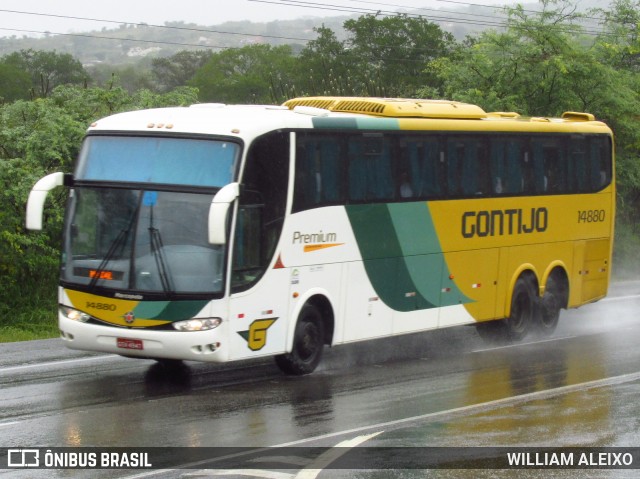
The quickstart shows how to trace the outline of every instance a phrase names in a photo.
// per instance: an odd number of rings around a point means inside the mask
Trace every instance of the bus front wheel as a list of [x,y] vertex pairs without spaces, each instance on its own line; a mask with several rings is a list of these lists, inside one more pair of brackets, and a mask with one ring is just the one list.
[[275,360],[278,367],[287,374],[296,375],[301,375],[308,374],[314,371],[319,363],[322,357],[324,346],[324,325],[321,314],[315,306],[307,305],[303,307],[296,326],[292,351],[289,353],[276,356]]

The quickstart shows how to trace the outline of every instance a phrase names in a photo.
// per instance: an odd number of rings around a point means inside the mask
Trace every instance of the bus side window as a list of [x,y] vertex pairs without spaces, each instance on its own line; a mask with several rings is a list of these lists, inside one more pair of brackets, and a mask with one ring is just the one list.
[[449,197],[454,197],[461,196],[462,192],[462,167],[464,155],[464,144],[456,138],[449,138],[447,141],[446,153],[447,175],[447,181],[446,183]]
[[592,137],[590,143],[591,180],[591,191],[599,191],[610,184],[611,180],[611,162],[610,147],[608,138],[597,137]]
[[391,160],[391,139],[379,134],[365,134],[363,135],[355,135],[350,138],[348,151],[349,157],[348,173],[349,177],[349,200],[356,202],[370,200],[378,200],[382,201],[394,199],[395,186]]
[[[405,161],[406,165],[403,171],[408,177],[407,179],[411,189],[412,197],[417,198],[434,198],[442,196],[442,185],[444,168],[441,159],[439,142],[437,138],[422,139],[416,138],[409,138],[404,142],[404,147],[402,151],[402,156]],[[400,197],[407,197],[401,194]]]
[[519,194],[524,191],[526,182],[526,169],[529,165],[524,150],[521,139],[509,137],[498,137],[490,141],[489,159],[491,175],[491,185],[493,193],[498,196]]
[[505,156],[505,141],[498,138],[490,139],[490,148],[489,157],[491,176],[492,191],[494,195],[501,195],[505,193],[505,177],[506,173]]
[[521,141],[510,139],[506,143],[506,177],[505,192],[509,194],[520,194],[524,191],[525,183],[525,171],[523,171],[527,166],[525,162],[526,158],[522,148]]
[[447,139],[446,155],[447,159],[447,184],[449,196],[454,197],[459,196],[470,197],[484,196],[490,194],[490,184],[489,164],[486,146],[482,139],[474,136],[468,137],[459,136]]
[[570,189],[571,192],[584,192],[590,189],[589,181],[591,164],[587,159],[587,143],[585,137],[574,137],[569,140],[569,163],[568,178],[571,186]]
[[556,138],[544,137],[538,137],[533,139],[532,144],[532,153],[536,167],[541,164],[543,176],[542,183],[543,188],[541,192],[547,194],[563,194],[568,192],[567,176],[567,166],[565,161],[564,146],[562,141]]
[[341,143],[339,137],[326,136],[300,135],[296,155],[296,164],[294,204],[293,208],[294,212],[329,204],[338,204],[342,198],[342,170],[340,160]]
[[468,137],[463,139],[464,150],[464,154],[462,158],[462,192],[466,197],[483,196],[488,195],[490,191],[489,182],[488,156],[484,142],[480,138]]
[[530,191],[536,194],[545,194],[548,188],[550,179],[546,174],[544,164],[544,158],[533,150],[532,150],[529,155],[531,159],[532,185]]

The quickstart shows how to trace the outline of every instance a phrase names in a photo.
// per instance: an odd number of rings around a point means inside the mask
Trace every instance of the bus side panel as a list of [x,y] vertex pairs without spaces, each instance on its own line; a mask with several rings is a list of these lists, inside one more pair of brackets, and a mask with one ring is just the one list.
[[444,255],[439,254],[425,254],[403,258],[404,266],[409,275],[400,274],[397,278],[396,283],[399,288],[398,294],[406,304],[406,308],[394,313],[393,326],[393,334],[399,334],[437,328],[440,316],[441,292],[444,263]]
[[[346,286],[347,284],[347,297],[343,319],[344,325],[343,342],[349,342],[390,335],[392,331],[392,319],[393,311],[382,300],[371,285],[364,262],[359,261],[348,264]],[[384,260],[368,260],[372,262],[379,262],[375,266],[381,267]],[[393,281],[391,274],[389,279]]]
[[[454,282],[469,300],[465,305],[468,312],[477,320],[493,319],[495,316],[498,287],[499,249],[496,248],[445,253],[445,257],[450,274],[449,278],[443,277],[442,295],[446,296],[449,292],[448,282]],[[448,321],[441,320],[441,326],[446,326]]]
[[580,257],[576,258],[576,267],[578,271],[576,278],[576,282],[580,283],[580,294],[581,302],[583,303],[599,299],[605,296],[607,291],[610,264],[609,263],[610,242],[607,238],[602,240],[593,240],[582,242],[581,247],[575,251],[584,253]]
[[284,352],[289,322],[288,314],[289,306],[290,271],[286,268],[272,269],[267,270],[263,278],[253,287],[247,291],[231,295],[229,307],[231,358],[232,360],[270,355]]
[[[380,302],[368,301],[377,296],[369,280],[344,206],[328,206],[299,212],[291,215],[287,220],[276,255],[280,257],[282,264],[290,270],[290,278],[287,282],[291,300],[288,321],[289,333],[287,337],[292,338],[298,311],[304,306],[304,302],[310,297],[309,291],[325,290],[330,297],[335,321],[332,344],[360,339],[379,336],[390,332],[390,321],[384,326],[389,328],[383,332],[378,329],[380,325],[377,320],[386,307]],[[371,317],[376,316],[376,323]]]

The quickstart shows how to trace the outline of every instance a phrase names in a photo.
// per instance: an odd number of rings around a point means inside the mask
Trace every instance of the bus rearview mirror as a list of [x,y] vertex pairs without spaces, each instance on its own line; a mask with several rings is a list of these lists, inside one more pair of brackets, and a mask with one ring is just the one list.
[[218,191],[214,197],[209,210],[208,225],[208,239],[210,244],[217,245],[222,245],[226,244],[226,230],[227,216],[230,206],[239,196],[239,183],[230,183]]
[[34,186],[30,192],[27,203],[26,220],[26,228],[30,230],[42,230],[43,213],[45,200],[49,192],[56,187],[68,184],[69,180],[65,178],[65,174],[61,172],[57,172],[48,175],[40,179]]

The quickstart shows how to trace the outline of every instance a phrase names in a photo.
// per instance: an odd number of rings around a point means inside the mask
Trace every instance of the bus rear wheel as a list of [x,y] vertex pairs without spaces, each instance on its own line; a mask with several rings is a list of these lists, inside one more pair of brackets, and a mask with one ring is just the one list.
[[284,373],[292,375],[301,375],[308,374],[314,371],[319,363],[322,357],[324,346],[324,325],[321,314],[315,306],[307,305],[303,307],[296,326],[292,351],[289,353],[276,356],[275,359],[277,365]]
[[536,317],[538,304],[538,299],[533,282],[525,277],[520,277],[515,284],[512,297],[511,310],[509,317],[505,319],[507,326],[507,333],[512,341],[520,341],[527,335]]
[[537,331],[543,336],[550,336],[555,330],[559,321],[560,311],[563,306],[564,300],[564,295],[557,280],[550,276],[547,282],[544,295],[541,300],[540,312],[537,316],[538,320],[536,326]]
[[482,338],[490,342],[514,342],[521,341],[528,333],[538,314],[538,299],[533,282],[526,277],[520,277],[516,282],[513,290],[510,316],[504,319],[483,322],[476,325],[477,331]]

